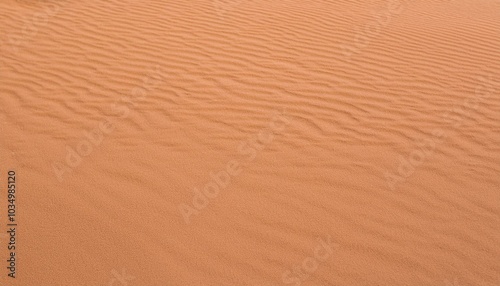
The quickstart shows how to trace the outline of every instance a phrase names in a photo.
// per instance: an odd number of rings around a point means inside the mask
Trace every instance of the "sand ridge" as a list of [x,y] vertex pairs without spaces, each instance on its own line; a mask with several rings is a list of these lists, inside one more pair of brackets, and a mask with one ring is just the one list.
[[[492,0],[467,0],[273,1],[255,0],[133,1],[22,1],[8,0],[0,2],[0,184],[10,168],[16,169],[19,195],[18,278],[10,279],[0,271],[0,285],[244,285],[253,286],[292,285],[497,285],[500,280],[500,131],[500,14],[500,2]],[[0,259],[7,257],[6,238],[0,235]],[[282,113],[286,124],[272,127],[274,115]],[[0,205],[0,224],[5,225],[3,201]],[[5,198],[7,189],[0,185],[0,196]]]

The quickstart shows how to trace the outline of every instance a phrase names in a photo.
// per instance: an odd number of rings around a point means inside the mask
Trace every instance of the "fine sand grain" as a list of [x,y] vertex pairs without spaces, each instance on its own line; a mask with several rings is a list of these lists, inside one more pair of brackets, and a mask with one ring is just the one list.
[[[147,1],[1,0],[0,5],[0,285],[43,286],[182,286],[369,285],[392,286],[500,286],[500,1],[492,0],[301,0],[155,0]],[[16,278],[8,277],[7,171],[16,171]]]

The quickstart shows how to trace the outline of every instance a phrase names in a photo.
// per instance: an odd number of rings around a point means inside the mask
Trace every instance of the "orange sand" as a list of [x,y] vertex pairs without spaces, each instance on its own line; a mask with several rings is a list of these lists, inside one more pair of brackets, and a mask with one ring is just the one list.
[[[46,286],[69,285],[144,286],[157,285],[264,286],[285,285],[500,286],[500,2],[495,0],[355,0],[239,0],[143,1],[3,0],[0,9],[0,285]],[[16,171],[16,278],[8,277],[7,171]]]

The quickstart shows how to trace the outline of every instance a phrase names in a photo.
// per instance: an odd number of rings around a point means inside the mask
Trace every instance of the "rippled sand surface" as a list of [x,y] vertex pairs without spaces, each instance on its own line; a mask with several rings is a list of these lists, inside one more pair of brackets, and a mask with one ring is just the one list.
[[[46,286],[170,286],[380,285],[403,286],[500,286],[500,2],[495,0],[352,0],[215,0],[143,1],[3,0],[0,7],[0,285]],[[16,278],[8,277],[7,171],[16,171]]]

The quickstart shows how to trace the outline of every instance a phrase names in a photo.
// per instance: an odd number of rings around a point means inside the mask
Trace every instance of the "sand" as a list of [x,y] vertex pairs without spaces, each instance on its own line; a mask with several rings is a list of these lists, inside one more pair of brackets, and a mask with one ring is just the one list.
[[[71,285],[94,286],[175,285],[246,286],[311,285],[499,286],[500,278],[500,2],[495,0],[386,0],[356,1],[242,0],[142,1],[5,0],[0,2],[0,285],[44,286]],[[8,226],[8,205],[15,205],[15,233]],[[15,242],[15,268],[9,268],[11,232]],[[8,171],[15,172],[15,189],[8,186]],[[15,201],[7,202],[8,190],[15,194]]]

